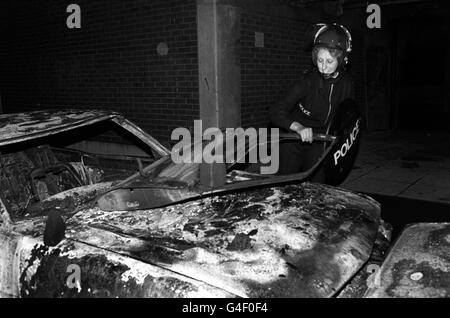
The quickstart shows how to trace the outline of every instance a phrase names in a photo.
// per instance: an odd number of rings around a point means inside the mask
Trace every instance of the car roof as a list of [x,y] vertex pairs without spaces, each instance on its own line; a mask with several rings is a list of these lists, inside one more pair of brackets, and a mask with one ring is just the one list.
[[0,146],[11,144],[27,140],[46,136],[88,125],[98,122],[108,120],[114,117],[122,117],[119,113],[111,111],[97,110],[86,110],[67,109],[63,110],[46,110],[18,113],[4,114],[0,115]]

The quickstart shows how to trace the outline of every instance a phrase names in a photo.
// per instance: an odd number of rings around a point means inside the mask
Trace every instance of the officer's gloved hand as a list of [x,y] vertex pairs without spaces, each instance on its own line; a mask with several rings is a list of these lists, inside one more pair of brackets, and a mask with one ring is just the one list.
[[293,122],[290,127],[291,130],[294,131],[300,135],[303,142],[313,143],[313,133],[312,128],[306,127],[297,122]]

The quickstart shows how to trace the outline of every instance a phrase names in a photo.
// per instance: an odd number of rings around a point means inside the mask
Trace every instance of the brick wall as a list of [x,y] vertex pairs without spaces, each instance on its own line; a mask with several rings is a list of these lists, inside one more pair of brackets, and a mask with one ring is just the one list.
[[[0,47],[0,88],[4,113],[43,109],[78,108],[85,109],[90,108],[109,109],[119,111],[162,141],[169,141],[171,132],[175,127],[192,125],[194,119],[199,117],[196,5],[196,0],[137,0],[133,1],[99,0],[94,1],[80,0],[75,2],[81,7],[81,29],[69,30],[66,26],[66,8],[72,1],[10,1],[1,5],[6,20],[2,20],[6,34]],[[159,42],[165,42],[169,49],[167,56],[159,56],[156,49]]]
[[[48,108],[95,108],[118,110],[163,142],[169,142],[172,129],[179,127],[191,127],[194,119],[199,119],[196,0],[135,0],[131,1],[105,0],[78,0],[77,4],[81,6],[82,29],[70,30],[66,28],[66,6],[73,2],[57,1],[15,1],[1,2],[2,28],[6,32],[0,47],[0,89],[4,112],[15,112]],[[300,72],[311,65],[310,53],[307,49],[311,39],[309,32],[312,23],[304,20],[289,7],[279,11],[257,7],[243,6],[241,16],[241,92],[242,126],[265,126],[268,122],[268,108],[280,98],[297,78]],[[352,73],[355,78],[358,99],[363,106],[364,98],[363,48],[357,46],[363,36],[354,35],[355,50],[352,56]],[[156,48],[159,42],[166,42],[169,49],[168,56],[157,55]],[[254,46],[255,32],[264,32],[264,48]]]
[[352,35],[352,51],[350,57],[349,71],[351,74],[354,82],[356,99],[360,108],[363,113],[363,126],[366,127],[365,116],[364,112],[365,112],[366,85],[365,72],[365,61],[364,38],[363,30],[354,28],[350,30]]
[[[356,96],[357,101],[363,112],[365,103],[365,53],[364,48],[365,12],[350,12],[349,17],[345,17],[344,21],[328,21],[324,18],[311,16],[307,22],[304,18],[310,13],[295,12],[291,6],[291,12],[270,10],[250,10],[243,8],[241,22],[241,40],[242,114],[242,126],[265,126],[268,122],[268,108],[286,93],[289,86],[298,78],[298,74],[311,66],[310,48],[312,37],[312,24],[322,22],[336,22],[341,23],[349,28],[352,34],[353,42],[353,51],[350,58],[351,63],[348,70],[352,76],[355,84]],[[264,32],[264,48],[255,47],[255,32]]]
[[[270,15],[270,13],[264,14],[244,10],[241,15],[241,80],[242,84],[241,97],[242,123],[243,127],[252,126],[260,127],[268,125],[268,108],[286,93],[290,85],[298,78],[298,74],[311,65],[310,53],[306,49],[310,39],[306,33],[310,24],[296,19]],[[255,32],[264,32],[264,48],[255,47]]]

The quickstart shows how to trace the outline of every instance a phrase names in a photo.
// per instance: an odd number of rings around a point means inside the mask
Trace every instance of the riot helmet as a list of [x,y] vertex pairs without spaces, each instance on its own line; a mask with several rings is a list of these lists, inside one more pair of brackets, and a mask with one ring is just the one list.
[[344,26],[334,23],[332,24],[317,24],[318,30],[314,36],[313,42],[313,46],[312,59],[315,66],[317,66],[317,54],[320,48],[326,48],[335,55],[338,61],[338,66],[336,72],[344,68],[348,61],[348,55],[352,50],[352,41],[350,33]]

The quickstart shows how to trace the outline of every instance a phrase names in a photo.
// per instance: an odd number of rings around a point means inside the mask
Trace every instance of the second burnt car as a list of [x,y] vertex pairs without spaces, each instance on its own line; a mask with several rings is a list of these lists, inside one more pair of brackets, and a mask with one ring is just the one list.
[[[104,111],[61,110],[0,115],[0,184],[0,296],[5,297],[330,297],[342,295],[362,296],[368,286],[366,279],[371,273],[367,265],[381,263],[389,237],[380,215],[380,205],[370,197],[334,187],[305,181],[315,168],[300,174],[285,176],[264,175],[243,170],[237,161],[226,165],[226,179],[223,185],[212,188],[201,182],[201,163],[174,163],[169,150],[144,131],[117,113]],[[318,164],[327,164],[324,160],[355,137],[354,120],[339,138],[331,139]],[[340,168],[332,175],[335,180],[349,169]]]

